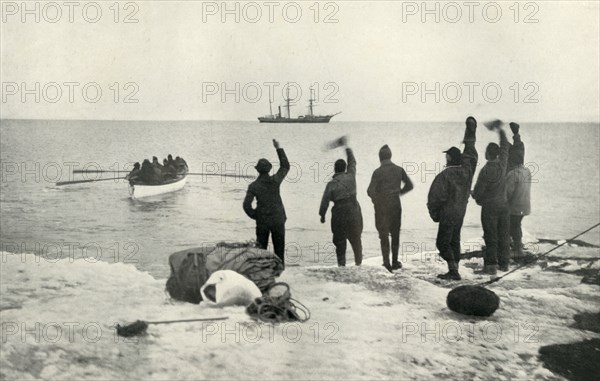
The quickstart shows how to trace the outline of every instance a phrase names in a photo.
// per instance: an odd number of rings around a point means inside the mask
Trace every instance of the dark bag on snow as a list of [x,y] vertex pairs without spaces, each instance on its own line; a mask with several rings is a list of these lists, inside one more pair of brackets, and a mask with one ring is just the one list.
[[170,256],[169,261],[171,270],[171,274],[166,283],[166,288],[170,296],[175,299],[197,304],[201,302],[202,298],[200,292],[200,288],[210,276],[207,271],[205,263],[205,256],[201,253],[188,252],[183,255],[177,253]]
[[213,273],[220,270],[234,270],[254,282],[262,292],[266,292],[275,282],[275,278],[281,274],[284,268],[283,263],[274,253],[254,247],[253,243],[219,243],[215,246],[193,248],[174,253],[169,256],[169,262],[171,270],[171,274],[166,284],[166,290],[173,299],[199,304],[202,300],[200,289]]

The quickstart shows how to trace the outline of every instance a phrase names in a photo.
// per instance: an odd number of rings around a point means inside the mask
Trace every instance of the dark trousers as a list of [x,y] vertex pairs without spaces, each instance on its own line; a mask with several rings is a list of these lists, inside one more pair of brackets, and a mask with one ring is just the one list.
[[337,201],[332,209],[331,227],[333,235],[333,242],[336,247],[336,253],[338,266],[345,266],[346,262],[345,254],[348,240],[353,248],[355,264],[359,266],[362,262],[362,243],[361,238],[363,227],[362,213],[359,203],[355,200],[349,200],[347,201]]
[[522,246],[522,225],[523,215],[510,215],[510,237],[512,238],[513,244],[516,248]]
[[461,245],[461,232],[463,221],[462,219],[454,224],[439,224],[436,245],[440,255],[448,264],[449,269],[453,270],[457,270],[460,259]]
[[375,221],[379,236],[382,255],[384,264],[389,264],[390,242],[390,236],[391,240],[392,263],[398,262],[402,210],[399,198],[396,198],[388,201],[375,204]]
[[514,258],[518,260],[523,256],[522,231],[522,226],[523,215],[510,215],[510,236],[512,240],[513,249],[514,254]]
[[484,240],[486,246],[484,260],[484,266],[494,265],[507,266],[510,260],[509,229],[509,210],[484,207],[482,209],[481,219],[484,232]]
[[256,224],[256,230],[257,242],[259,247],[266,250],[268,246],[269,235],[271,235],[273,243],[274,252],[281,260],[284,264],[285,240],[285,223],[279,224]]

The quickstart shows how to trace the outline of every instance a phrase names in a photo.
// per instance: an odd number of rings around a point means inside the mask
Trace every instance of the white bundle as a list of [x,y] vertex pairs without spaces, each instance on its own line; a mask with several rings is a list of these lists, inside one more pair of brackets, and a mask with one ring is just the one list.
[[230,270],[221,270],[213,273],[202,287],[200,291],[204,302],[217,306],[240,305],[248,305],[254,301],[257,297],[261,297],[262,294],[258,287],[250,280],[237,272]]

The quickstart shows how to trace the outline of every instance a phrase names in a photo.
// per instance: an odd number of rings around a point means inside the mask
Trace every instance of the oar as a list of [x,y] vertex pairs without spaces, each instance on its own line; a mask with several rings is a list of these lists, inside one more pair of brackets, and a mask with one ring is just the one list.
[[256,178],[255,176],[245,175],[229,174],[209,173],[188,173],[188,175],[203,176],[213,176],[230,177],[254,179]]
[[187,322],[216,321],[228,320],[228,317],[215,317],[213,318],[187,319],[180,320],[160,321],[151,322],[140,320],[130,324],[122,326],[118,324],[116,325],[117,335],[125,337],[130,337],[145,333],[147,329],[149,324],[167,324]]
[[73,173],[128,173],[131,171],[123,170],[96,170],[92,169],[82,170],[75,169],[74,171],[73,169]]
[[95,182],[104,181],[126,179],[124,178],[107,178],[103,179],[83,180],[68,181],[58,182],[54,185],[58,186],[76,184],[82,183]]

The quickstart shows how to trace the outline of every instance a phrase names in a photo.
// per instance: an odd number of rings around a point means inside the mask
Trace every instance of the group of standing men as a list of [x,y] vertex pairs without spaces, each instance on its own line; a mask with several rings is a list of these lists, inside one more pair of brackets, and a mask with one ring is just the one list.
[[[501,144],[491,143],[487,146],[485,155],[487,162],[480,172],[473,191],[471,187],[479,155],[475,148],[477,121],[472,116],[466,119],[466,128],[463,141],[465,147],[462,152],[456,146],[446,150],[446,168],[435,177],[429,192],[427,205],[431,219],[439,224],[436,245],[442,258],[447,262],[448,272],[437,276],[442,279],[461,280],[458,269],[461,249],[460,236],[469,196],[473,197],[482,208],[481,219],[484,232],[485,248],[483,273],[493,275],[499,270],[508,271],[511,236],[515,256],[521,256],[523,252],[521,223],[524,216],[530,214],[530,198],[531,172],[524,165],[524,147],[519,134],[519,124],[513,123],[509,124],[513,133],[514,145],[509,143],[499,120],[488,124],[489,129],[498,131]],[[355,263],[358,267],[362,261],[362,243],[361,238],[363,227],[362,211],[357,199],[356,172],[356,159],[345,138],[340,138],[337,145],[346,147],[347,161],[340,159],[335,162],[333,179],[326,185],[319,211],[321,222],[325,224],[329,203],[333,202],[331,225],[338,266],[346,266],[345,254],[348,240],[353,250]],[[385,144],[379,151],[380,167],[374,171],[367,192],[374,205],[376,227],[378,231],[384,267],[390,272],[402,268],[399,256],[402,209],[400,197],[413,189],[413,184],[404,169],[391,161],[392,151]],[[249,187],[243,204],[244,210],[249,217],[256,220],[256,234],[259,247],[266,249],[271,234],[275,253],[284,262],[286,216],[280,194],[280,186],[290,168],[287,157],[277,141],[273,140],[280,162],[280,169],[272,176],[268,175],[273,165],[266,159],[260,159],[256,166],[259,176]],[[258,200],[256,208],[251,207],[254,199]]]

